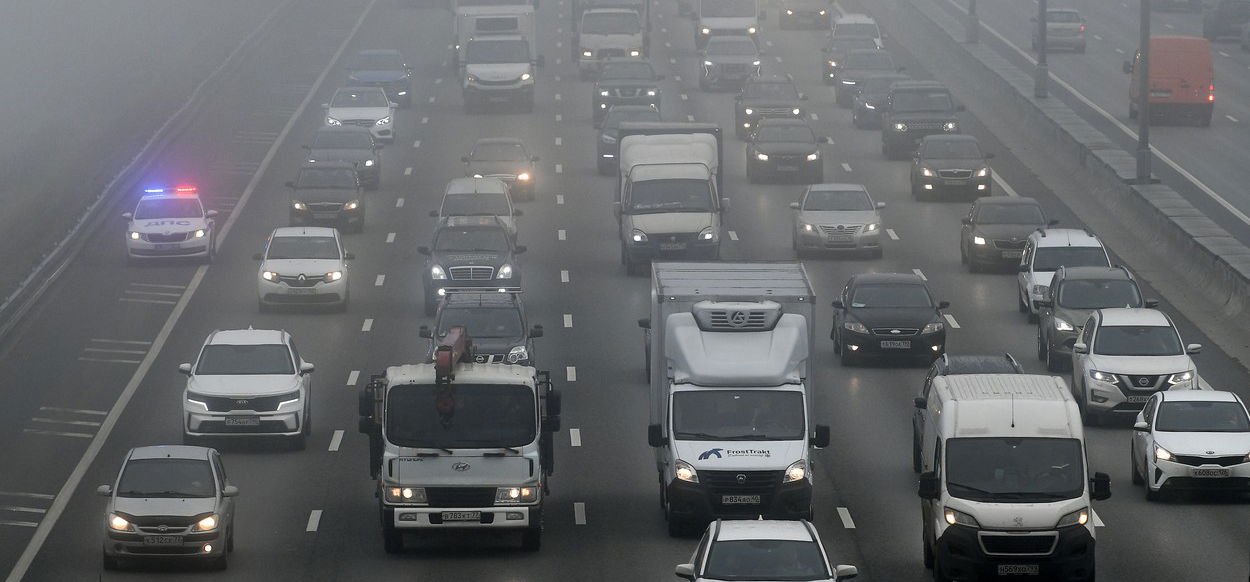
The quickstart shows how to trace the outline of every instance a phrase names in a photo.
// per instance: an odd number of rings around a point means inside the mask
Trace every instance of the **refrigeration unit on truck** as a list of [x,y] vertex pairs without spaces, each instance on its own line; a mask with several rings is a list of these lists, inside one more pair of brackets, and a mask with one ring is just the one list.
[[829,445],[829,427],[813,424],[810,385],[814,293],[801,263],[753,262],[663,262],[652,264],[652,317],[638,321],[644,332],[651,405],[648,443],[654,448],[661,498],[671,535],[682,535],[718,518],[812,519],[812,449]]
[[533,551],[540,547],[544,499],[553,470],[553,433],[560,429],[560,393],[552,388],[548,373],[532,367],[499,363],[473,363],[472,343],[463,327],[455,327],[444,337],[432,363],[390,366],[384,374],[373,375],[359,396],[359,431],[369,436],[370,474],[376,481],[385,550],[390,554],[404,549],[404,532],[433,532],[441,530],[520,531],[523,549]]
[[623,122],[619,131],[619,168],[616,199],[613,210],[617,219],[621,248],[621,261],[629,275],[641,271],[650,260],[664,258],[718,259],[721,239],[722,214],[729,206],[728,198],[722,196],[722,143],[720,127],[713,124],[695,123]]
[[453,52],[451,62],[453,68],[458,68],[464,61],[468,40],[490,35],[519,35],[529,39],[535,39],[534,7],[526,4],[513,5],[463,5],[457,7],[453,20]]

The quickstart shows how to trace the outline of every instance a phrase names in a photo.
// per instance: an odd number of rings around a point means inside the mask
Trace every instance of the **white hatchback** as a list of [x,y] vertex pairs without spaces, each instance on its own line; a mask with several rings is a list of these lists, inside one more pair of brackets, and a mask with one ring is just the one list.
[[380,87],[352,87],[337,89],[329,102],[322,105],[326,111],[325,126],[358,126],[368,128],[376,140],[390,142],[395,141],[394,124],[394,116],[397,105],[389,100],[384,90]]
[[1241,399],[1234,393],[1223,391],[1184,391],[1180,392],[1160,392],[1152,396],[1136,420],[1131,448],[1132,480],[1135,485],[1145,485],[1147,500],[1156,500],[1166,491],[1187,489],[1250,492],[1250,415]]
[[340,311],[346,311],[350,296],[348,261],[355,256],[345,251],[337,229],[328,227],[282,227],[274,230],[270,236],[264,252],[256,254],[253,258],[261,262],[257,277],[259,309],[263,312],[277,305],[306,304],[333,305]]
[[689,563],[676,566],[676,576],[694,582],[727,580],[752,581],[800,580],[816,582],[832,582],[854,578],[859,573],[855,566],[843,565],[830,568],[827,553],[814,526],[806,520],[752,520],[726,521],[718,519],[709,525]]

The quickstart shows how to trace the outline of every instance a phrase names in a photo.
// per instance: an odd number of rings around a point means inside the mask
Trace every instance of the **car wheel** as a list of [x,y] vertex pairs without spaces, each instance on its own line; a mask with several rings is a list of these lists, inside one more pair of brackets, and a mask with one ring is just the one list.
[[388,523],[383,523],[383,531],[384,549],[386,553],[393,554],[402,552],[404,548],[403,534],[392,525]]
[[841,354],[842,348],[839,335],[837,334],[835,329],[835,333],[831,333],[831,339],[834,343],[833,350],[835,354]]
[[1036,354],[1039,361],[1046,361],[1048,358],[1048,350],[1042,334],[1039,329],[1036,344]]
[[673,515],[670,508],[666,505],[665,510],[665,515],[667,523],[669,537],[680,538],[688,537],[692,528],[687,522]]
[[879,247],[871,250],[869,255],[871,259],[882,259],[884,252],[882,248]]
[[104,570],[108,571],[112,571],[120,569],[122,565],[121,560],[106,554],[102,554],[102,565]]
[[1089,426],[1096,426],[1100,425],[1101,418],[1089,408],[1088,394],[1087,387],[1082,386],[1079,402],[1081,417],[1084,425]]
[[258,300],[258,311],[261,313],[269,313],[273,311],[273,307],[267,304],[262,300]]
[[[307,405],[304,410],[303,421],[303,427],[302,434],[306,436],[312,436],[312,418],[310,409]],[[308,398],[312,398],[310,394]]]
[[522,534],[521,549],[528,552],[533,552],[538,551],[541,547],[541,540],[542,528],[541,524],[528,526]]
[[232,524],[231,527],[227,530],[226,549],[226,553],[231,553],[234,551],[235,543],[235,539],[234,528]]
[[612,172],[612,164],[606,161],[600,160],[597,164],[597,170],[600,175],[610,175]]
[[746,175],[749,183],[753,184],[758,183],[757,171],[752,163],[748,162],[746,166]]
[[921,448],[915,437],[913,437],[912,458],[912,464],[913,472],[920,473],[922,469]]
[[301,433],[292,437],[289,437],[288,446],[289,450],[296,451],[301,451],[305,450],[307,442],[307,438],[305,434],[301,432]]
[[1066,370],[1069,366],[1071,362],[1066,362],[1055,354],[1053,350],[1048,347],[1045,347],[1045,359],[1047,370],[1051,372],[1061,372]]
[[933,558],[933,566],[932,570],[934,582],[951,582],[951,579],[945,575],[944,567],[937,555],[935,554]]
[[1130,473],[1131,477],[1131,481],[1133,485],[1144,485],[1145,481],[1138,470],[1137,463],[1137,454],[1134,446],[1130,453],[1131,469]]
[[216,240],[215,235],[210,242],[209,246],[203,261],[204,264],[209,264],[213,263],[217,253]]
[[1163,492],[1151,489],[1150,485],[1146,483],[1145,490],[1145,499],[1148,501],[1155,502],[1163,500]]
[[928,542],[926,537],[922,533],[922,561],[925,568],[930,569],[934,568],[934,554],[931,546]]

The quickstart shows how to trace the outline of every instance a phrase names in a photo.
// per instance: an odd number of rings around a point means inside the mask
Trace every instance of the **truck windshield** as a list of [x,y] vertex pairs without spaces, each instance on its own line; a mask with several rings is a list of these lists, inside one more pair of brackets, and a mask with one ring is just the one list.
[[673,395],[672,413],[674,437],[679,440],[714,441],[729,441],[800,440],[804,438],[805,428],[803,395],[799,392],[770,390],[712,390],[692,392],[678,392]]
[[505,64],[530,63],[530,49],[527,41],[522,39],[516,40],[498,40],[469,42],[466,49],[466,64]]
[[700,14],[704,17],[742,17],[755,18],[757,14],[756,4],[755,0],[703,0],[700,5]]
[[595,34],[602,35],[615,34],[634,35],[642,32],[638,14],[631,12],[589,12],[583,15],[581,33],[586,34]]
[[712,195],[709,182],[705,180],[689,179],[670,179],[668,180],[650,180],[633,182],[630,192],[630,210],[635,214],[678,212],[713,212]]
[[442,393],[442,389],[433,385],[407,385],[392,387],[388,393],[385,412],[387,440],[399,446],[427,448],[477,448],[520,447],[533,442],[537,433],[537,410],[534,391],[524,385],[454,384],[450,392]]
[[1078,439],[1052,438],[989,437],[985,438],[955,438],[947,440],[945,458],[946,484],[951,496],[976,501],[1012,503],[1033,503],[1076,498],[1084,492],[1085,476],[1081,443]]

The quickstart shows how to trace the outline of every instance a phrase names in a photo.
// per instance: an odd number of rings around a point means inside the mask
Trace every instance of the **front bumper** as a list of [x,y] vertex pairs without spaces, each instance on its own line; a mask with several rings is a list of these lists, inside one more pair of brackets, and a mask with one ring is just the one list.
[[[103,554],[116,558],[165,558],[210,559],[222,557],[226,551],[226,543],[217,543],[222,536],[223,528],[219,527],[215,531],[199,533],[171,533],[175,530],[181,531],[186,528],[173,528],[170,533],[159,533],[148,534],[137,532],[118,532],[106,528],[106,538],[103,545]],[[163,538],[164,542],[171,538],[178,538],[178,543],[149,543],[146,538]]]
[[[525,528],[541,522],[542,503],[528,506],[494,507],[471,507],[462,508],[444,507],[404,506],[383,504],[381,508],[383,521],[400,530],[471,529],[489,529],[493,530]],[[453,513],[480,512],[480,517],[476,520],[444,520],[443,516]]]
[[991,195],[991,178],[988,174],[981,177],[973,176],[969,178],[946,178],[939,176],[929,176],[917,175],[916,182],[918,191],[929,194],[948,195],[956,195],[987,196]]
[[476,83],[466,83],[463,89],[463,96],[465,100],[473,100],[489,102],[506,102],[519,99],[524,100],[532,100],[534,95],[534,85],[532,80],[495,85],[484,85]]
[[1011,532],[1021,534],[1053,534],[1055,541],[1051,550],[1042,555],[1021,555],[987,554],[982,534],[998,538],[993,534],[1008,534],[1008,532],[990,532],[963,526],[950,526],[936,542],[935,553],[943,575],[950,579],[965,581],[992,579],[1028,570],[1027,579],[1054,580],[1088,580],[1094,574],[1095,539],[1085,527],[1075,526],[1047,532]]
[[189,406],[184,409],[185,421],[184,432],[188,436],[236,437],[267,436],[297,436],[303,431],[302,414],[304,403],[302,398],[298,404],[289,406],[291,410],[283,412],[249,412],[243,413],[207,412],[200,408],[192,411]]
[[766,519],[796,520],[808,518],[812,499],[812,484],[806,478],[789,483],[778,484],[770,491],[760,495],[760,504],[723,504],[717,496],[725,494],[734,494],[732,490],[726,489],[713,492],[705,485],[678,480],[673,480],[668,484],[666,493],[672,517],[682,520],[703,523],[719,518],[755,519],[762,516]]
[[755,167],[755,171],[776,178],[793,176],[797,177],[810,176],[819,171],[823,171],[823,160],[819,157],[815,160],[807,160],[805,156],[795,160],[777,160],[775,156],[770,156],[769,160],[765,161],[753,160],[749,162]]
[[819,226],[814,225],[811,231],[801,227],[796,231],[795,238],[796,245],[802,250],[855,251],[877,249],[881,248],[881,228],[871,231],[861,231],[851,235],[843,235],[834,230],[827,231]]
[[505,279],[475,280],[457,280],[447,279],[433,280],[428,278],[428,268],[424,280],[425,291],[428,298],[440,298],[444,296],[444,289],[481,289],[487,292],[503,289],[515,289],[521,287],[521,278],[519,274],[514,274],[513,278]]
[[346,298],[348,285],[346,276],[336,281],[331,282],[319,281],[312,286],[304,287],[291,286],[279,281],[275,282],[260,279],[258,285],[258,294],[260,301],[269,304],[294,304],[305,303],[314,304],[337,303],[342,301]]
[[144,240],[134,240],[126,237],[127,251],[129,257],[136,259],[148,259],[178,257],[203,257],[209,253],[211,236],[206,236],[199,238],[190,238],[181,242],[155,243]]
[[[1119,379],[1114,383],[1092,379],[1087,373],[1084,382],[1087,400],[1087,408],[1094,412],[1104,414],[1130,414],[1134,415],[1142,410],[1146,401],[1156,392],[1167,390],[1192,390],[1196,385],[1193,380],[1178,383],[1174,385],[1168,385],[1164,380],[1161,387],[1152,387],[1139,390],[1123,388],[1123,375],[1116,374]],[[1160,376],[1169,376],[1164,374]]]
[[856,355],[865,356],[879,355],[884,356],[919,357],[936,358],[945,352],[945,330],[927,334],[918,333],[910,336],[879,335],[870,333],[866,334],[855,332],[841,328],[841,345],[843,350],[849,350]]
[[1154,459],[1146,478],[1151,489],[1185,490],[1250,491],[1250,461],[1232,465],[1212,463],[1193,465],[1172,461]]
[[1023,244],[1019,244],[1020,248],[1000,248],[993,239],[985,239],[985,244],[977,244],[973,240],[968,246],[970,254],[970,258],[980,264],[992,263],[1005,265],[1009,264],[1016,265],[1020,262],[1023,252]]
[[674,243],[667,241],[667,237],[660,235],[655,235],[654,240],[665,239],[664,245],[680,243],[681,247],[671,246],[660,247],[661,243],[649,241],[642,243],[630,242],[627,247],[627,254],[630,261],[637,262],[665,259],[711,259],[717,257],[720,243],[719,239],[707,241],[701,241]]

